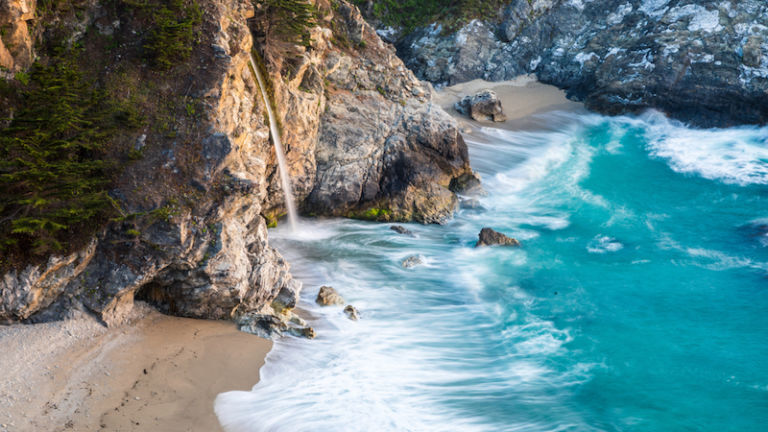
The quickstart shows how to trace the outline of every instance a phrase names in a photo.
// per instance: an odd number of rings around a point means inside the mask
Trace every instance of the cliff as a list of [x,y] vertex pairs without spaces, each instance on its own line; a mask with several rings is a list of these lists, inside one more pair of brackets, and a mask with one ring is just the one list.
[[589,109],[610,114],[636,112],[649,108],[659,109],[672,117],[703,127],[767,123],[768,116],[768,4],[759,0],[694,1],[688,0],[515,0],[501,2],[483,1],[487,9],[469,16],[479,19],[458,23],[440,15],[422,17],[422,21],[435,20],[434,24],[413,29],[398,24],[405,21],[393,15],[396,11],[382,6],[387,2],[364,1],[370,18],[379,23],[380,33],[397,44],[399,54],[418,77],[439,84],[453,84],[479,78],[494,81],[509,79],[521,74],[535,74],[540,81],[565,89],[570,98],[584,102]]
[[[36,208],[27,199],[3,201],[4,274],[0,284],[0,321],[38,321],[62,318],[73,309],[89,310],[111,326],[123,322],[137,297],[148,301],[169,314],[202,318],[231,318],[266,307],[279,295],[282,303],[292,306],[301,286],[290,276],[288,263],[269,245],[267,227],[283,212],[284,203],[263,100],[254,75],[254,67],[264,70],[282,130],[291,179],[301,208],[308,214],[353,216],[379,220],[443,221],[455,209],[456,197],[450,187],[472,177],[466,147],[453,120],[431,101],[431,87],[419,81],[361,18],[356,9],[343,1],[317,1],[317,25],[306,26],[309,38],[286,31],[272,3],[252,3],[240,0],[195,1],[149,0],[144,1],[47,3],[27,30],[28,14],[2,15],[21,32],[28,31],[24,48],[0,59],[6,71],[6,87],[22,89],[5,96],[11,120],[5,134],[17,140],[27,139],[20,125],[25,113],[21,102],[52,88],[43,81],[63,70],[59,53],[66,49],[75,64],[66,63],[109,100],[122,105],[104,108],[120,128],[103,129],[86,120],[69,141],[95,152],[83,143],[81,129],[92,130],[103,146],[99,184],[106,183],[103,194],[90,184],[92,195],[113,204],[60,231],[17,231],[10,210],[40,212],[38,220],[57,219],[63,198],[57,195],[59,207],[42,214],[51,200],[43,199]],[[32,194],[9,180],[2,187],[15,194]],[[10,180],[19,166],[10,164],[3,167]],[[22,161],[26,154],[17,148],[13,156]],[[85,106],[86,113],[104,111]]]

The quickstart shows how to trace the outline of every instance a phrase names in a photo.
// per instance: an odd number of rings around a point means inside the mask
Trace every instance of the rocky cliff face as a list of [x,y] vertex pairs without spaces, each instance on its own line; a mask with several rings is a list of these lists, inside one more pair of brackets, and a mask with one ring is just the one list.
[[24,70],[30,66],[34,59],[32,40],[27,22],[33,20],[36,4],[35,0],[1,0],[0,5],[0,70],[10,75],[16,72]]
[[693,1],[689,0],[514,0],[500,14],[485,21],[473,21],[456,32],[446,34],[437,24],[400,37],[397,43],[400,55],[417,76],[437,84],[452,84],[478,78],[495,81],[508,79],[521,74],[534,73],[541,81],[566,89],[570,98],[584,101],[589,108],[611,114],[634,112],[648,108],[660,109],[673,117],[701,126],[725,126],[746,123],[768,123],[768,4],[760,0]]
[[[452,213],[457,198],[449,186],[472,177],[465,146],[452,119],[431,102],[431,87],[418,81],[395,56],[394,49],[381,41],[354,8],[343,2],[317,2],[323,17],[312,31],[312,48],[304,48],[280,42],[279,37],[265,30],[270,21],[246,0],[220,0],[203,4],[203,36],[186,66],[190,75],[180,83],[167,82],[165,90],[192,98],[199,112],[189,118],[175,118],[174,134],[162,136],[150,128],[129,139],[144,155],[125,170],[111,195],[119,197],[127,214],[150,214],[139,223],[128,217],[111,223],[84,248],[68,256],[52,256],[46,262],[7,272],[0,281],[0,321],[56,319],[74,308],[84,308],[99,315],[108,324],[120,324],[138,296],[175,315],[206,318],[230,318],[268,306],[279,295],[283,306],[297,296],[301,285],[290,277],[288,265],[268,243],[267,220],[282,212],[283,204],[274,151],[264,113],[265,108],[250,60],[252,53],[259,53],[270,80],[297,198],[306,211],[319,215],[354,215],[377,219],[440,221]],[[111,31],[132,31],[125,21],[116,24],[93,2],[85,15],[86,26],[111,26]]]

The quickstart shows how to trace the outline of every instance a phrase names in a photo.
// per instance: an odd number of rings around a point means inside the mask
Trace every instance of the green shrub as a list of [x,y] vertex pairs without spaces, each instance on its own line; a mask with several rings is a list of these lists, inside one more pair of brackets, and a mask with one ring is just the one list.
[[[386,25],[403,28],[406,32],[410,32],[417,28],[436,22],[444,26],[445,30],[455,30],[473,19],[496,19],[501,8],[509,2],[504,0],[373,0],[372,16]],[[351,0],[355,4],[365,11],[369,0]]]
[[262,5],[262,8],[270,21],[270,25],[269,32],[273,32],[289,41],[308,48],[311,44],[311,36],[310,32],[311,28],[317,25],[316,18],[317,12],[313,4],[307,0],[253,0],[258,4]]
[[163,70],[168,70],[178,63],[185,61],[190,55],[199,33],[202,20],[202,10],[196,0],[122,0],[128,5],[146,15],[149,22],[149,34],[143,46],[146,55],[156,68]]
[[10,250],[24,254],[41,255],[64,249],[71,234],[94,229],[94,220],[105,219],[117,204],[107,193],[115,167],[115,159],[108,157],[105,148],[117,130],[135,128],[138,116],[131,108],[115,102],[90,81],[85,79],[73,59],[77,57],[76,53],[64,52],[47,65],[35,64],[30,71],[26,86],[21,82],[16,92],[20,104],[12,120],[0,132],[0,245],[4,253]]

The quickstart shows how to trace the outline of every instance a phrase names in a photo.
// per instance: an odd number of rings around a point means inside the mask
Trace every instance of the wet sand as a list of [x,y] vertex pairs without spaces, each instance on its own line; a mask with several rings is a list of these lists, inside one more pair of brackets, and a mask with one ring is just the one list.
[[231,390],[249,390],[259,380],[259,371],[272,342],[238,331],[232,322],[197,320],[165,316],[141,306],[133,325],[107,330],[90,317],[82,316],[74,320],[43,324],[0,327],[0,370],[3,374],[0,390],[0,431],[221,431],[213,409],[213,401],[218,393]]

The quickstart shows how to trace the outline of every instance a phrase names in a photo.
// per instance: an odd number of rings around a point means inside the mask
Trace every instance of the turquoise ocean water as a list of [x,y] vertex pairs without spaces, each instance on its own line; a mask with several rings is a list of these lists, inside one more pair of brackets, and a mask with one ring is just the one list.
[[[281,227],[271,232],[272,243],[292,262],[294,275],[305,283],[302,306],[320,335],[313,341],[288,338],[277,342],[253,391],[223,393],[216,401],[216,413],[229,432],[263,431],[768,431],[768,129],[690,130],[653,112],[638,118],[549,113],[536,119],[539,126],[523,132],[487,128],[468,138],[473,168],[481,174],[487,194],[479,199],[482,208],[460,210],[452,221],[442,226],[407,225],[416,237],[401,236],[382,224],[345,220],[304,220],[298,234]],[[320,308],[312,303],[320,285],[333,285],[362,312],[360,322],[347,321],[340,308]],[[473,248],[479,230],[486,225],[520,239],[523,248]],[[409,256],[421,255],[425,264],[407,269],[400,263]]]

